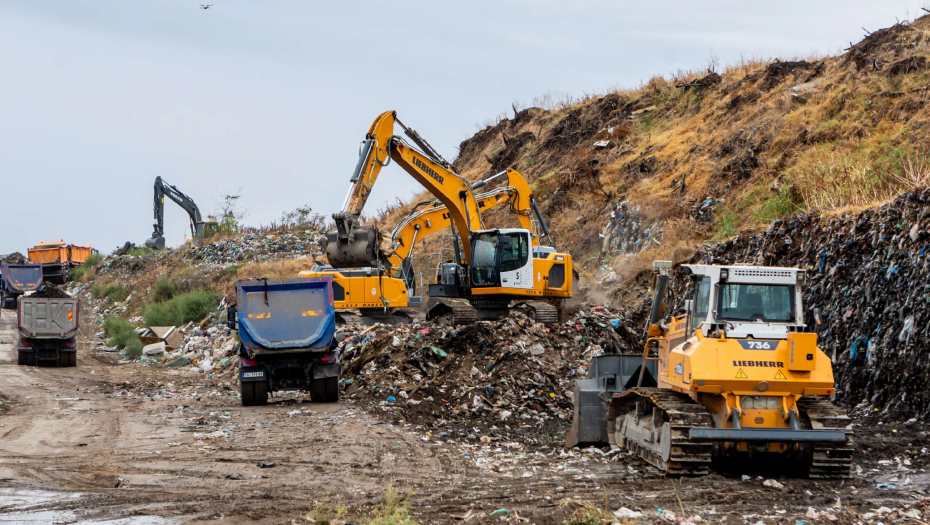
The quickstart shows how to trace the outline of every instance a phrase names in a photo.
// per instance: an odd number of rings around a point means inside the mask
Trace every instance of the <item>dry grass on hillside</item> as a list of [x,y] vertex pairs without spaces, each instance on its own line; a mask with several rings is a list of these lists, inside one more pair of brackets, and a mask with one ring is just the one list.
[[[574,254],[578,270],[592,272],[606,263],[626,275],[655,257],[684,258],[698,243],[766,225],[774,219],[804,211],[823,211],[874,205],[930,180],[926,148],[930,135],[930,17],[873,32],[840,56],[768,61],[750,56],[723,68],[711,63],[709,70],[680,72],[667,78],[656,77],[637,89],[616,91],[579,100],[555,97],[537,101],[540,107],[521,108],[509,118],[501,117],[461,144],[455,166],[468,180],[477,180],[508,167],[519,169],[529,180],[561,248]],[[663,224],[662,246],[637,254],[602,254],[599,237],[611,205],[625,199],[642,206],[647,220]],[[709,197],[721,199],[709,224],[690,219],[689,209]],[[411,207],[393,206],[377,217],[380,224],[394,225]],[[491,226],[517,224],[503,209],[487,214]],[[595,149],[595,141],[611,140],[609,148]],[[434,239],[422,251],[435,251]],[[412,202],[430,198],[421,193]]]

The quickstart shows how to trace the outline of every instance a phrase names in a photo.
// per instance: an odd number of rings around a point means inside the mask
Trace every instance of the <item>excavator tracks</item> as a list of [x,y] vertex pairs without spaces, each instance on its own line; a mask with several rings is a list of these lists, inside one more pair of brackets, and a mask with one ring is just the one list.
[[796,402],[800,412],[807,415],[813,429],[845,429],[847,438],[846,442],[837,444],[817,444],[813,446],[811,463],[809,469],[809,478],[851,478],[852,457],[854,450],[851,442],[852,434],[851,426],[852,422],[844,410],[834,405],[824,398],[802,398]]
[[514,309],[523,310],[534,320],[545,325],[551,325],[558,324],[560,319],[560,313],[558,308],[544,301],[525,301],[514,307]]
[[713,453],[713,445],[709,443],[697,443],[690,440],[689,434],[692,427],[713,427],[712,416],[703,405],[698,404],[689,397],[672,391],[649,388],[635,388],[613,395],[608,418],[608,435],[613,448],[625,448],[669,475],[684,476],[699,476],[709,474]]
[[467,301],[441,298],[430,298],[427,310],[427,319],[436,321],[454,326],[460,326],[473,324],[477,321],[476,310]]

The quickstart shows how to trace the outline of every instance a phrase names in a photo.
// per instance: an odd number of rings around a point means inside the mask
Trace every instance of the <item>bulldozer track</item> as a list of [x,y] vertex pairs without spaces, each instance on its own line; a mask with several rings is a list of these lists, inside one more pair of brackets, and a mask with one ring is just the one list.
[[[703,405],[698,404],[688,396],[671,391],[648,388],[635,388],[614,395],[611,405],[627,405],[629,409],[608,420],[608,434],[612,446],[625,448],[659,469],[670,475],[681,476],[699,476],[709,474],[713,455],[713,445],[709,443],[697,443],[690,440],[689,434],[691,427],[713,427],[712,416]],[[635,410],[636,401],[644,401],[653,407],[662,411],[670,426],[670,449],[668,459],[664,458],[657,443],[652,447],[644,443],[637,443],[623,435],[624,429],[622,423],[618,425],[617,419],[624,417],[631,410]]]
[[811,463],[809,469],[809,478],[851,478],[852,457],[854,450],[851,440],[853,436],[851,428],[851,420],[843,409],[837,407],[824,398],[801,398],[797,403],[799,410],[808,416],[813,429],[844,429],[846,433],[846,442],[839,444],[817,444],[813,447]]

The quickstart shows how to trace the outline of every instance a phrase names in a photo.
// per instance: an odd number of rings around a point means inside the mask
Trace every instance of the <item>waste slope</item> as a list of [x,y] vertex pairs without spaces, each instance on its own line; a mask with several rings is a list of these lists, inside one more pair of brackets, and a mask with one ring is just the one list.
[[497,322],[484,321],[458,328],[433,325],[380,326],[356,332],[342,330],[350,335],[342,342],[345,395],[375,405],[377,410],[392,420],[420,425],[436,438],[472,441],[490,438],[521,443],[525,446],[544,445],[564,439],[572,413],[572,380],[584,376],[592,357],[602,353],[635,351],[639,346],[636,326],[614,309],[598,306],[579,312],[570,321],[549,328],[518,313]]

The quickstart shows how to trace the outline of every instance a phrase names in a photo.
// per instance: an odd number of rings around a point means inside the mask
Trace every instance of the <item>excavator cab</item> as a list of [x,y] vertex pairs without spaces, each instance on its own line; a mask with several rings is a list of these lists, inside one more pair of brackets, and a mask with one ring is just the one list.
[[506,229],[478,232],[474,233],[472,243],[474,257],[470,269],[472,287],[530,288],[532,284],[533,262],[530,256],[531,239],[529,231],[520,229]]

